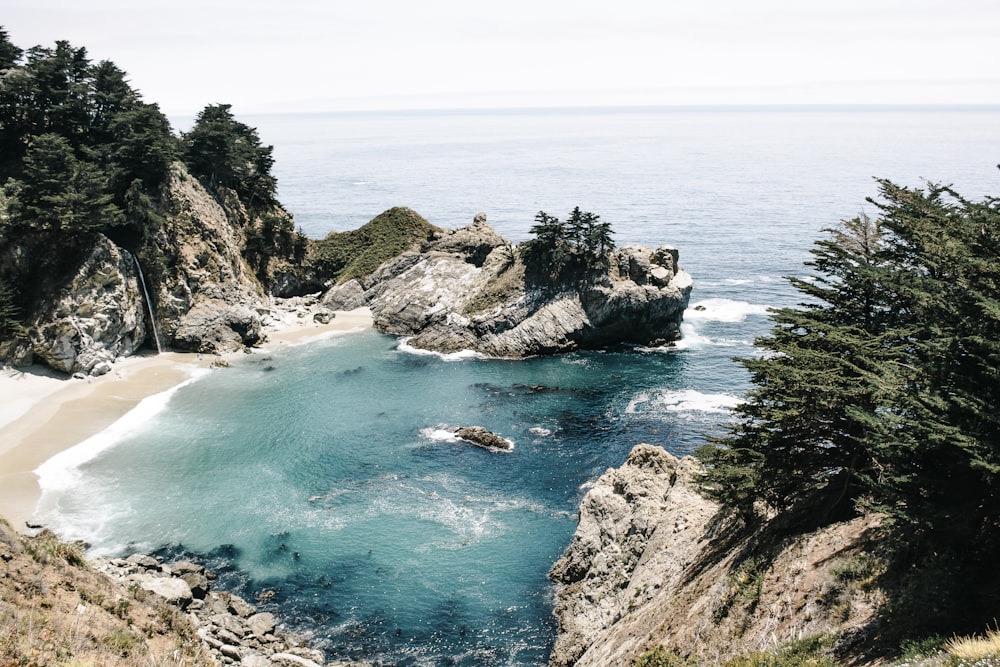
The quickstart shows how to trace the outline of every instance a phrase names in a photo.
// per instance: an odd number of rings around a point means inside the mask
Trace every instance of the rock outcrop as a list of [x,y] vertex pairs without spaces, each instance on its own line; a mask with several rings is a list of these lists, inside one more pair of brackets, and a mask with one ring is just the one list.
[[455,431],[456,437],[464,441],[479,447],[490,450],[509,451],[513,449],[513,444],[508,440],[480,426],[473,426],[469,427],[461,427]]
[[146,336],[145,307],[133,257],[104,236],[100,236],[69,282],[49,301],[41,306],[30,328],[30,343],[35,359],[65,373],[81,372],[98,375],[108,372],[116,358],[132,354],[141,346]]
[[201,184],[178,165],[171,173],[167,187],[172,208],[154,244],[169,258],[169,268],[157,283],[154,299],[159,328],[173,347],[207,353],[218,353],[236,350],[259,343],[261,335],[261,321],[258,309],[264,298],[261,288],[244,261],[241,252],[244,241],[242,228],[246,223],[247,214],[235,196],[223,197],[226,208],[209,194]]
[[691,277],[677,264],[677,250],[666,246],[655,250],[632,245],[612,251],[608,275],[563,287],[529,285],[516,249],[487,224],[484,215],[479,213],[471,226],[442,233],[416,250],[404,253],[383,265],[367,279],[350,281],[331,290],[324,298],[332,309],[349,309],[366,305],[371,308],[377,330],[410,338],[409,343],[418,348],[446,353],[467,350],[498,357],[520,357],[598,347],[620,343],[660,345],[677,340],[692,285]]
[[838,578],[838,571],[871,565],[865,559],[866,535],[878,522],[872,517],[834,525],[803,536],[781,538],[762,547],[760,534],[733,538],[716,505],[699,494],[696,486],[701,464],[689,457],[679,460],[658,447],[643,444],[634,448],[623,466],[605,472],[581,503],[578,528],[568,549],[549,574],[558,585],[555,613],[560,629],[549,663],[558,667],[627,665],[657,646],[710,664],[812,635],[839,635],[842,644],[859,638],[883,598],[864,578]]

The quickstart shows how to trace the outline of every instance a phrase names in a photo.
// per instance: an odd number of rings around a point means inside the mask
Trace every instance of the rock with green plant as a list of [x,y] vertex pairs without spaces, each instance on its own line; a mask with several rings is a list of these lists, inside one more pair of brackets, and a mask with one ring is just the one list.
[[677,251],[668,246],[655,250],[638,246],[613,247],[609,242],[600,246],[600,259],[566,261],[564,270],[544,275],[537,263],[542,254],[514,246],[487,224],[485,214],[478,214],[470,226],[438,233],[418,248],[400,254],[367,276],[347,282],[331,290],[324,299],[341,307],[370,306],[376,327],[383,332],[407,337],[410,346],[445,353],[469,350],[494,357],[518,357],[598,348],[616,344],[663,345],[677,340],[692,286],[691,277],[677,264]]

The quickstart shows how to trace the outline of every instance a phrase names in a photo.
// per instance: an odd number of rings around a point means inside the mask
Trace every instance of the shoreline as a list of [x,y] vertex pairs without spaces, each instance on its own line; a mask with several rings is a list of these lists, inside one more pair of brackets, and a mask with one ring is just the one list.
[[[173,388],[191,378],[201,369],[208,369],[220,358],[232,363],[244,356],[245,352],[233,352],[221,357],[188,352],[165,352],[160,354],[145,353],[129,357],[115,363],[111,372],[103,376],[72,379],[38,365],[22,369],[4,368],[0,376],[0,513],[18,532],[24,532],[32,519],[42,494],[35,471],[46,461],[110,427],[146,398]],[[315,342],[334,336],[364,331],[372,327],[371,313],[366,307],[351,311],[339,311],[328,324],[319,324],[292,311],[264,325],[265,341],[253,352],[263,352]]]

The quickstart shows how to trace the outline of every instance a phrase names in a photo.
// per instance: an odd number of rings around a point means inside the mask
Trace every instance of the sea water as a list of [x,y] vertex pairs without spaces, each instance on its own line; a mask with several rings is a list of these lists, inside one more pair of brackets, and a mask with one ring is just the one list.
[[[807,275],[808,250],[824,229],[863,211],[875,216],[876,176],[919,188],[925,180],[950,183],[970,199],[997,193],[998,109],[622,110],[288,115],[245,118],[275,150],[280,199],[310,236],[357,227],[390,206],[407,205],[442,227],[464,226],[481,210],[504,236],[523,241],[538,210],[562,217],[577,205],[612,223],[618,243],[673,244],[696,282],[680,345],[670,348],[623,348],[517,361],[419,353],[394,337],[367,332],[255,355],[149,400],[116,426],[41,468],[45,519],[67,537],[86,539],[99,554],[141,550],[200,560],[221,574],[219,584],[277,613],[288,628],[308,635],[332,657],[353,658],[394,665],[544,665],[554,637],[553,590],[545,574],[570,541],[581,495],[605,469],[621,464],[632,446],[647,441],[683,456],[723,430],[749,381],[733,357],[754,355],[753,339],[768,332],[767,308],[798,302],[782,277]],[[514,442],[511,452],[491,452],[459,442],[452,432],[469,424],[483,426]]]

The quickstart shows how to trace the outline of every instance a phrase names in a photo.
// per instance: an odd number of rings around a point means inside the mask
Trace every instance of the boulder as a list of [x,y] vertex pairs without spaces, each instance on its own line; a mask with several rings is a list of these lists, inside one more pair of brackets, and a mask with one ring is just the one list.
[[183,609],[187,607],[193,599],[191,590],[187,583],[180,579],[171,577],[151,577],[140,581],[139,585],[142,589],[158,595],[170,604],[177,606]]
[[267,612],[263,612],[252,615],[247,619],[246,624],[252,634],[260,638],[273,633],[276,627],[276,620],[273,614]]
[[509,451],[514,448],[511,442],[480,426],[458,428],[455,433],[456,437],[471,444],[487,449],[494,450]]
[[321,667],[320,663],[318,663],[312,660],[289,653],[276,653],[269,658],[273,664],[288,667]]
[[329,289],[323,297],[322,300],[323,305],[332,310],[340,311],[353,310],[367,305],[365,290],[360,281],[353,279]]
[[261,322],[259,314],[247,307],[229,304],[218,300],[207,300],[201,302],[181,317],[172,337],[173,345],[179,348],[210,354],[236,351],[260,342],[261,338]]

